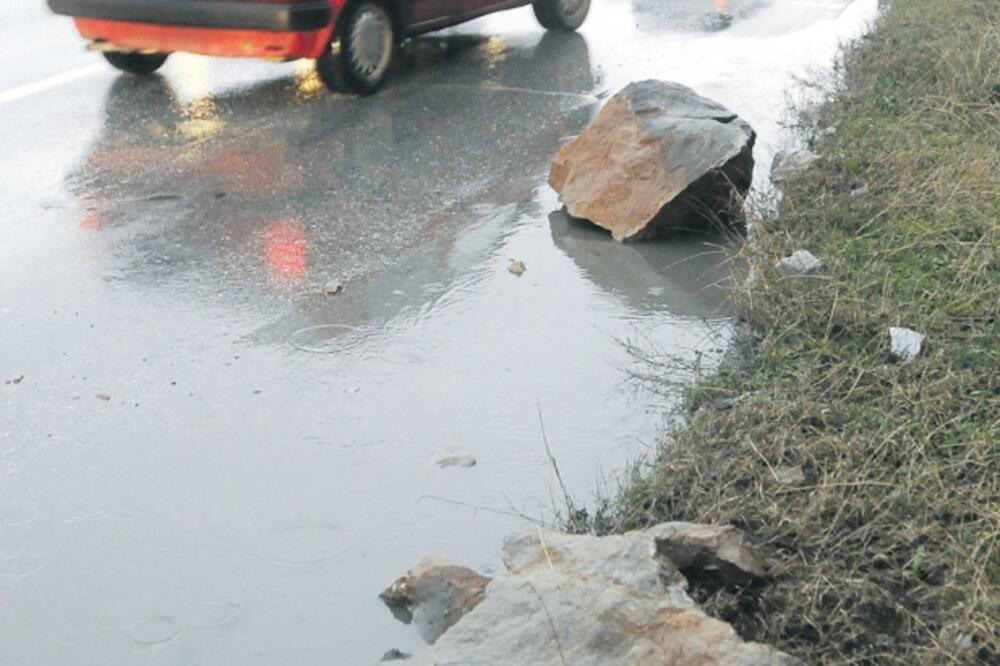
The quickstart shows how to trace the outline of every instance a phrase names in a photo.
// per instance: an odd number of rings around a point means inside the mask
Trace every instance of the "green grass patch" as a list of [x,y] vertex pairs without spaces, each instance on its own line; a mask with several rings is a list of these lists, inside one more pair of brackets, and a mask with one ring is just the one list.
[[[599,531],[631,529],[670,519],[733,524],[749,531],[773,557],[773,577],[766,586],[739,592],[700,593],[705,609],[733,623],[745,638],[767,642],[814,663],[897,664],[1000,663],[1000,270],[1000,3],[995,0],[895,0],[870,35],[844,49],[828,102],[801,114],[802,126],[821,160],[787,186],[779,211],[758,222],[742,256],[745,269],[732,288],[733,308],[746,325],[747,352],[737,364],[691,390],[689,425],[668,437],[655,463],[637,469],[617,499],[594,522]],[[889,326],[907,326],[928,335],[921,356],[905,365],[889,358]],[[779,276],[773,263],[799,248],[823,258],[825,269],[815,276],[790,278]],[[806,475],[805,484],[782,485],[773,470],[798,465]],[[717,397],[742,397],[719,410]]]

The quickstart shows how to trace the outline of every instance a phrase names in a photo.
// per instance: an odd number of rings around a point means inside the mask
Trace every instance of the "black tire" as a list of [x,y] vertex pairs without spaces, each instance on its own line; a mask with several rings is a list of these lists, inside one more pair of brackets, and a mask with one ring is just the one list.
[[392,15],[383,3],[376,0],[358,0],[348,5],[339,19],[333,40],[324,54],[317,59],[316,66],[319,77],[329,89],[339,92],[352,92],[367,95],[375,93],[382,87],[389,69],[396,46],[395,26]]
[[533,7],[536,18],[545,29],[560,32],[572,32],[576,30],[582,25],[588,14],[591,0],[534,0]]
[[165,63],[169,54],[150,54],[119,52],[103,52],[103,56],[112,66],[121,71],[136,75],[149,75],[156,71]]

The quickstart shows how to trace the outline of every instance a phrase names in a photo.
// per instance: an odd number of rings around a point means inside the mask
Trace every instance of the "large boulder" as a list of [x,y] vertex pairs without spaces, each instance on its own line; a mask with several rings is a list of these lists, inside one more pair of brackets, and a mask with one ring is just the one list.
[[739,218],[741,200],[750,187],[754,163],[752,151],[756,136],[752,128],[732,111],[680,84],[653,80],[632,83],[612,98],[585,131],[558,152],[548,179],[571,216],[587,219],[608,230],[619,240],[635,240],[653,235],[656,231],[705,227],[718,221],[729,222]]
[[508,540],[504,548],[505,570],[490,582],[483,599],[430,647],[412,657],[407,663],[428,666],[492,666],[503,664],[542,666],[629,666],[698,665],[791,666],[799,661],[762,644],[743,642],[727,623],[711,618],[697,608],[686,592],[687,582],[664,552],[668,543],[685,545],[683,549],[705,557],[714,550],[722,550],[721,559],[739,569],[757,573],[761,563],[742,551],[744,544],[727,531],[675,523],[656,529],[607,537],[575,536],[539,530]]

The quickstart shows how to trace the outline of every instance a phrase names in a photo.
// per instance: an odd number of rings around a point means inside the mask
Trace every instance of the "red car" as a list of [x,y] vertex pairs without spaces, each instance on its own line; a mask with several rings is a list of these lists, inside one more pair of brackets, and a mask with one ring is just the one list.
[[330,89],[370,94],[378,90],[385,78],[397,43],[408,37],[450,26],[490,13],[530,4],[543,28],[570,32],[581,26],[589,10],[590,0],[47,0],[52,12],[73,17],[79,33],[117,69],[134,74],[150,74],[159,68],[171,53],[181,51],[217,56],[266,58],[281,61],[305,58],[315,59],[320,77]]

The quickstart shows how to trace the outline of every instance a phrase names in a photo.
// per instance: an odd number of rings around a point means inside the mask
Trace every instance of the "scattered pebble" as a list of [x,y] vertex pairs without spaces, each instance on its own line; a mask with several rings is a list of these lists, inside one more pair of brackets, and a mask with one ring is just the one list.
[[324,284],[323,290],[326,295],[335,295],[341,292],[343,288],[342,283],[335,281],[331,281]]
[[96,393],[95,398],[105,401],[110,401],[113,397],[109,394],[105,393]]
[[964,652],[972,650],[975,646],[975,643],[973,639],[973,634],[964,632],[954,636],[953,641],[954,647],[960,651]]
[[433,452],[431,458],[431,464],[439,468],[456,467],[471,467],[477,464],[476,458],[464,451],[459,449],[452,448],[450,449],[438,449]]
[[819,271],[823,266],[822,261],[807,250],[796,250],[788,257],[781,259],[776,265],[779,271],[785,276],[804,275]]
[[923,342],[926,336],[910,329],[901,327],[889,327],[890,345],[890,354],[897,360],[904,362],[908,362],[914,360],[921,352]]
[[522,261],[518,260],[512,260],[508,267],[508,271],[516,276],[520,277],[524,274],[526,270],[526,266]]
[[713,401],[713,406],[719,410],[728,410],[733,408],[739,404],[742,400],[742,396],[737,396],[735,397],[729,397],[719,398]]
[[786,466],[776,468],[772,471],[777,482],[784,485],[800,485],[804,484],[806,480],[805,475],[801,466]]
[[10,385],[16,385],[22,382],[25,376],[26,375],[22,374],[17,377],[5,381],[5,384]]

